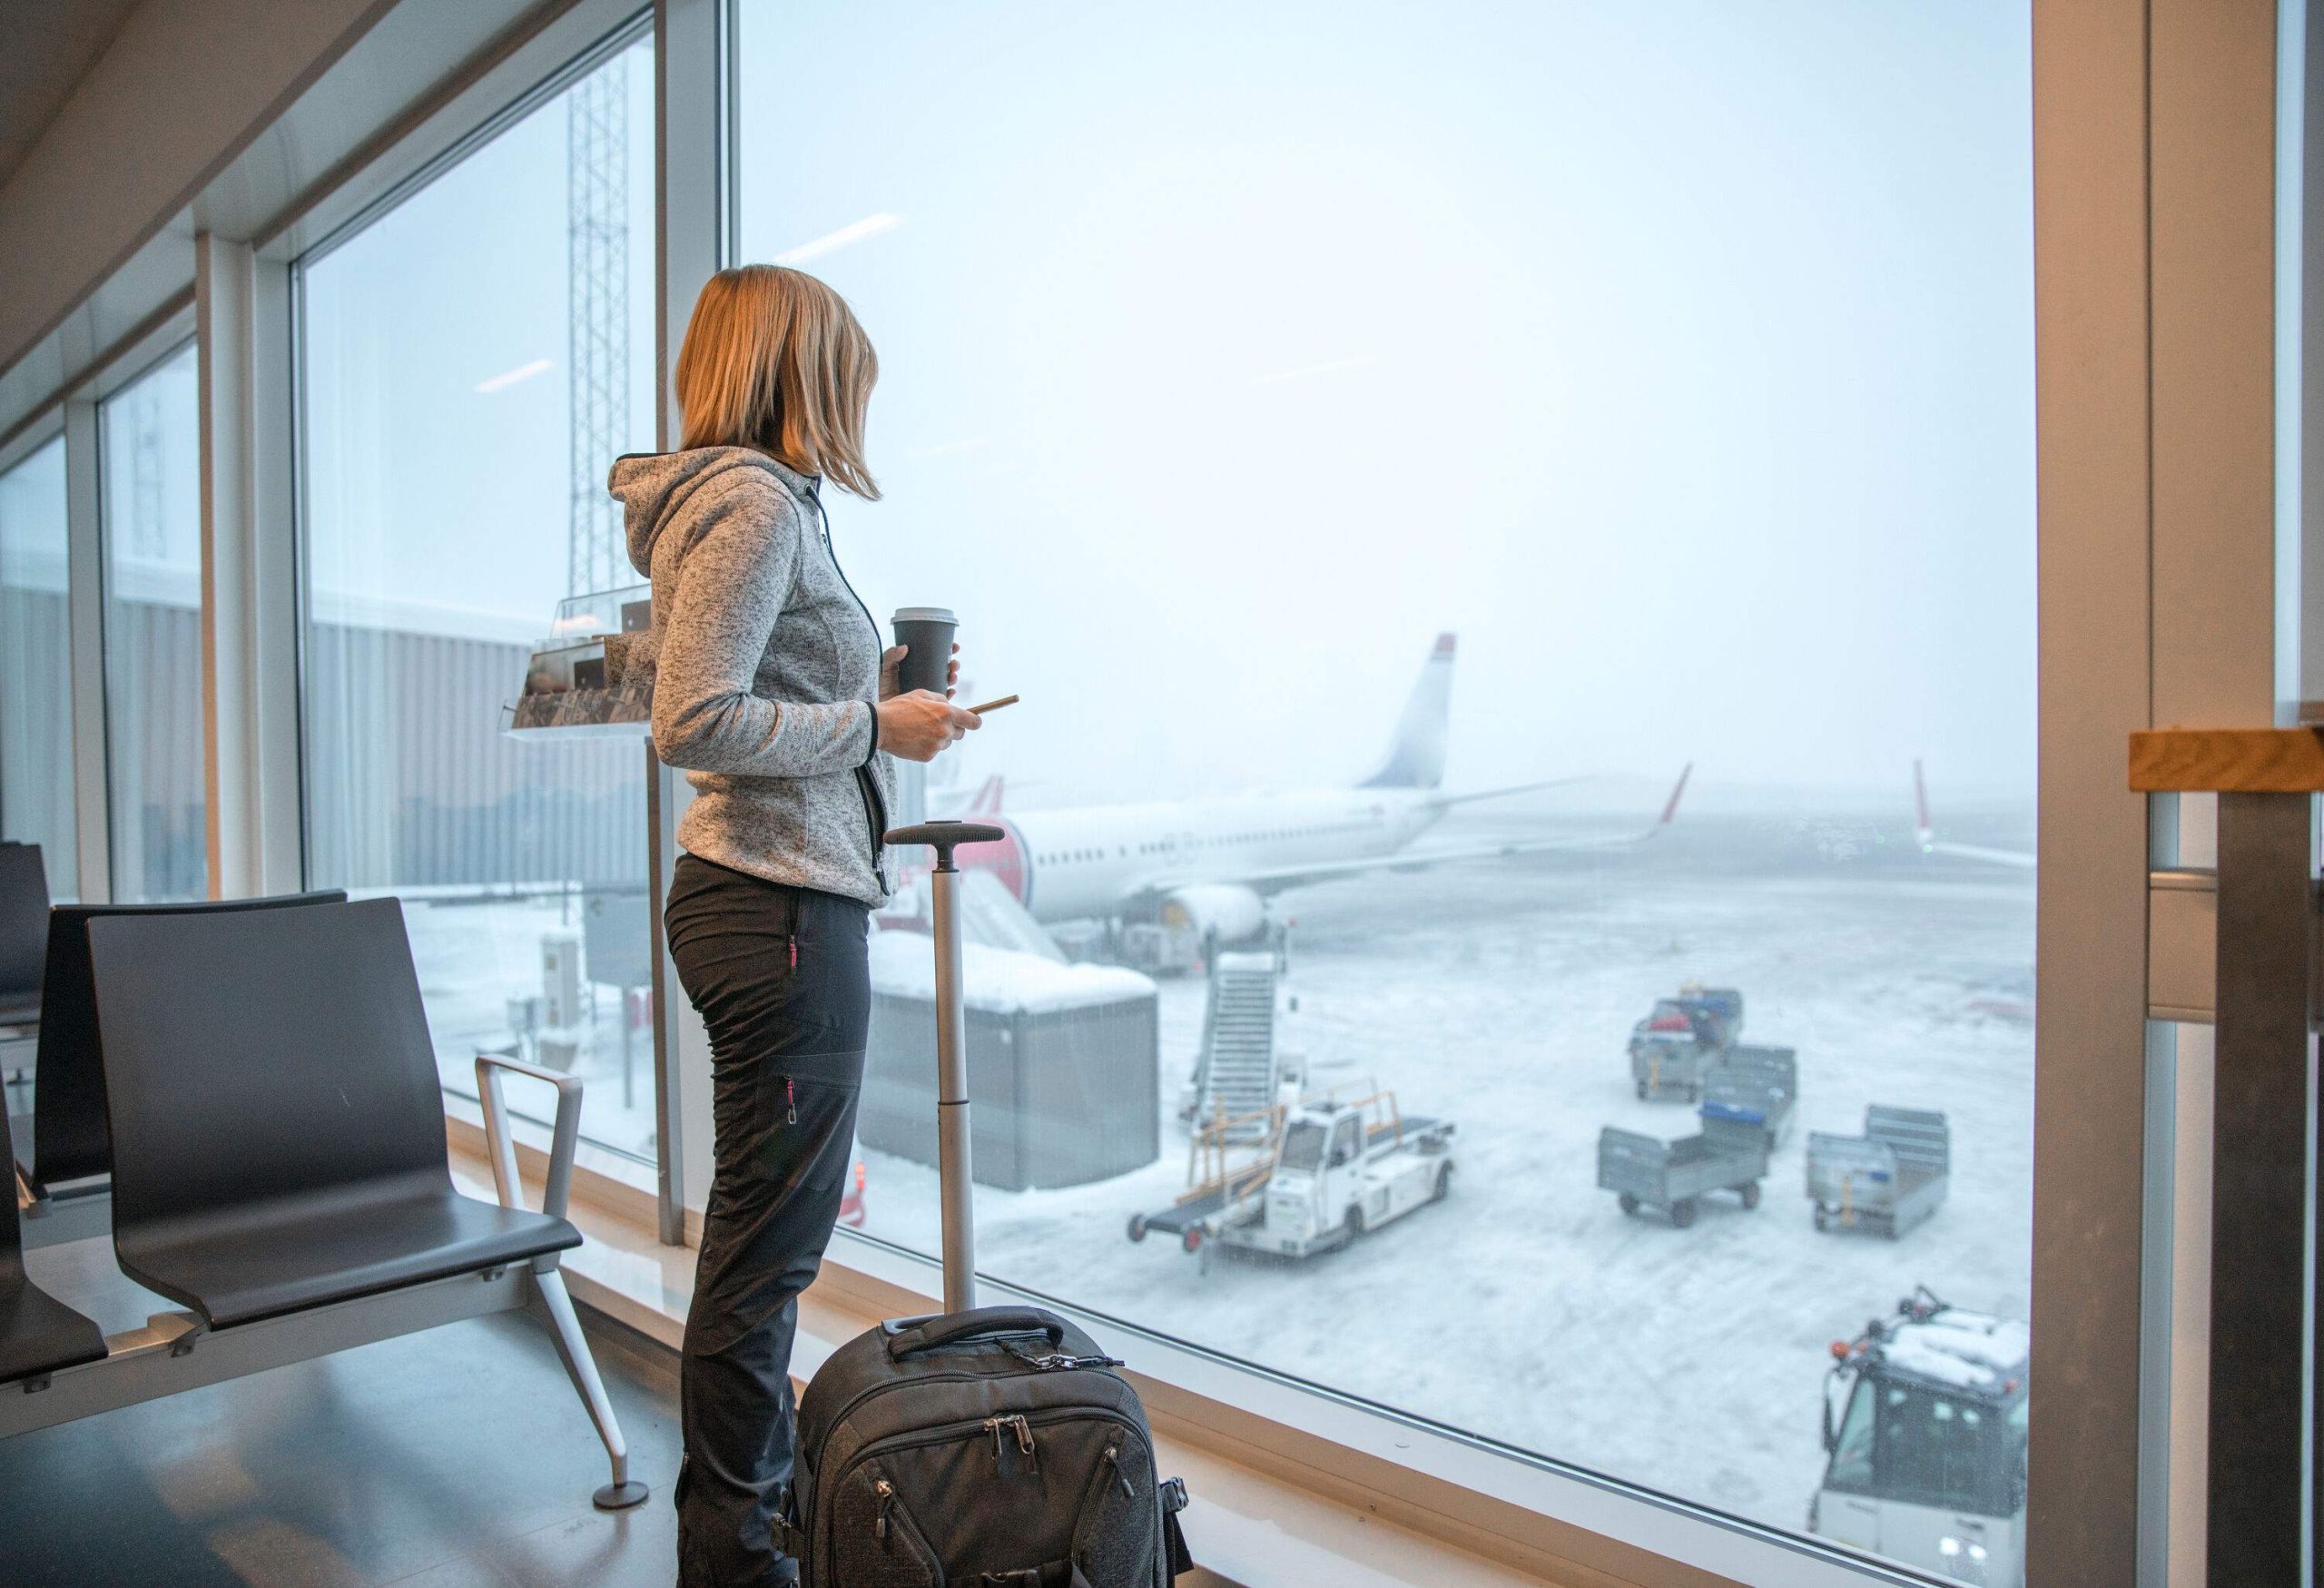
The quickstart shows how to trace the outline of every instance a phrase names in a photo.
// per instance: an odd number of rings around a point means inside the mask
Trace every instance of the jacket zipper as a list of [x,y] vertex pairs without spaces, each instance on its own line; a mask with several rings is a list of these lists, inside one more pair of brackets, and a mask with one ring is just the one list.
[[[828,520],[818,489],[812,497],[817,511],[826,556],[863,616],[872,635],[872,652],[875,658],[875,698],[870,705],[877,716],[877,657],[883,653],[882,636],[875,621],[837,558]],[[867,764],[856,769],[859,793],[863,802],[872,850],[872,863],[876,878],[885,842],[879,814],[875,809],[872,774]]]

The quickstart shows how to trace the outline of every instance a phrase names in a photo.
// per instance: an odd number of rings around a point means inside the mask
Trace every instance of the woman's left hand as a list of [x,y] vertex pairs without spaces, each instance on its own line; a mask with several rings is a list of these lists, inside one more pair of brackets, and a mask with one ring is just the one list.
[[[899,686],[899,673],[901,663],[908,652],[908,647],[898,646],[888,648],[882,655],[881,665],[880,700],[892,699],[901,692]],[[958,678],[960,665],[958,659],[960,646],[956,643],[951,646],[952,658],[948,662],[945,694],[947,697],[952,695]]]

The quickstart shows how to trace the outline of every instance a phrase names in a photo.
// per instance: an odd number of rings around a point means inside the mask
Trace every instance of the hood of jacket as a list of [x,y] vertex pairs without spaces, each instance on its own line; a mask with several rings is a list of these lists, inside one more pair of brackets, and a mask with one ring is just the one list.
[[615,461],[608,476],[608,491],[624,504],[627,546],[631,561],[640,575],[650,575],[654,547],[666,529],[685,516],[690,503],[708,499],[703,492],[731,488],[737,471],[755,470],[771,476],[803,505],[813,505],[820,482],[753,449],[721,445],[667,453],[625,455]]

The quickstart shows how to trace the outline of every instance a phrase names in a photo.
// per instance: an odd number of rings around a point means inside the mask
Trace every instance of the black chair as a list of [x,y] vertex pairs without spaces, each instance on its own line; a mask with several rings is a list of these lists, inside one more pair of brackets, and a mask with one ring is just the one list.
[[50,902],[41,849],[36,843],[0,843],[0,1026],[29,1024],[41,1018],[43,970]]
[[[299,908],[103,915],[85,924],[112,1148],[113,1245],[123,1270],[141,1284],[192,1309],[201,1334],[163,1339],[172,1356],[225,1356],[233,1373],[512,1306],[537,1296],[547,1310],[560,1354],[612,1457],[614,1481],[596,1492],[600,1506],[621,1509],[645,1499],[645,1486],[627,1481],[625,1448],[557,1267],[556,1254],[582,1238],[562,1215],[578,1121],[580,1082],[504,1060],[479,1061],[555,1083],[560,1095],[545,1212],[521,1207],[497,1076],[487,1090],[487,1127],[502,1200],[485,1203],[453,1189],[436,1060],[398,901],[390,898]],[[231,1342],[281,1340],[271,1355]]]
[[[32,1283],[24,1266],[21,1228],[13,1181],[0,1219],[0,1387],[23,1384],[28,1388],[40,1387],[49,1376],[58,1370],[103,1360],[108,1355],[106,1339],[96,1323],[48,1295]],[[5,1089],[0,1089],[0,1128],[6,1122]]]
[[44,970],[36,1000],[43,1012],[34,1084],[32,1189],[44,1205],[36,1207],[28,1229],[35,1245],[103,1233],[101,1196],[87,1217],[64,1218],[68,1204],[104,1190],[111,1167],[105,1109],[105,1080],[97,1027],[87,934],[90,921],[119,916],[231,912],[345,902],[345,893],[336,890],[255,899],[127,905],[62,905],[49,912]]

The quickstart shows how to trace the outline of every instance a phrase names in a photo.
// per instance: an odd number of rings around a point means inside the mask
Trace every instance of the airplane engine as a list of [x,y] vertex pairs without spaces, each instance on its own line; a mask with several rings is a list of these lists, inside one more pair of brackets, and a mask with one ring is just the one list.
[[1178,889],[1163,898],[1159,912],[1162,924],[1172,931],[1187,932],[1197,945],[1208,936],[1224,944],[1236,943],[1259,934],[1265,922],[1265,906],[1257,893],[1246,887],[1232,884],[1196,884]]

